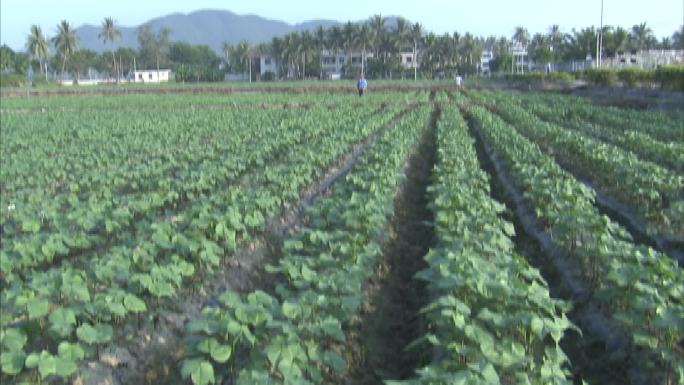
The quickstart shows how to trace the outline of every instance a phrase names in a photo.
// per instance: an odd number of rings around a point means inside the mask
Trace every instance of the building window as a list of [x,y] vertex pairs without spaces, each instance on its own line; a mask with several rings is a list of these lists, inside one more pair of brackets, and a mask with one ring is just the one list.
[[352,63],[355,64],[360,64],[361,62],[361,58],[359,57],[352,57]]
[[143,75],[141,72],[139,75],[138,73],[138,78],[139,80],[143,80]]
[[271,64],[271,58],[265,58],[264,63],[266,66],[270,66]]
[[335,62],[333,57],[324,57],[323,60],[323,64],[334,64]]
[[346,58],[342,57],[340,58],[339,59],[339,64],[343,64],[345,63],[345,59]]
[[407,58],[406,56],[406,63],[412,63],[412,57],[408,56]]
[[151,80],[153,79],[153,77],[152,73],[149,73],[148,75],[148,79]]

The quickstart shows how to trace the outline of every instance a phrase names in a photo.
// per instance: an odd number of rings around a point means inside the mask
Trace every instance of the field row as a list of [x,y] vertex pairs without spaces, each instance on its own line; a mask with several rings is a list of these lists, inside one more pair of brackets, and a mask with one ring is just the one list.
[[[415,314],[417,338],[396,355],[414,356],[415,374],[401,379],[376,371],[389,384],[570,384],[582,379],[603,382],[600,373],[585,373],[577,364],[593,354],[591,342],[619,347],[591,359],[610,361],[609,354],[624,357],[625,379],[666,385],[684,382],[684,271],[665,253],[638,243],[622,225],[599,211],[598,195],[615,199],[644,224],[647,234],[676,246],[684,233],[684,182],[678,121],[673,116],[649,111],[627,111],[595,106],[576,98],[484,91],[446,94],[411,91],[352,97],[345,95],[234,95],[106,96],[83,103],[82,97],[14,99],[0,113],[2,169],[0,173],[0,257],[2,380],[11,382],[70,381],[98,359],[105,347],[126,347],[130,328],[154,328],[157,316],[192,293],[203,293],[214,277],[231,268],[227,258],[243,253],[257,241],[274,248],[272,259],[257,268],[258,279],[244,292],[230,287],[207,299],[201,314],[184,314],[182,357],[168,378],[198,384],[325,384],[357,382],[356,372],[367,365],[355,354],[371,351],[359,337],[383,263],[400,263],[384,257],[403,201],[396,199],[411,183],[429,184],[426,207],[434,213],[434,239],[418,240],[428,251],[414,279],[424,282],[427,293]],[[297,224],[279,240],[269,241],[269,222],[291,212],[324,175],[331,173],[345,160],[352,166],[296,218]],[[436,166],[419,181],[406,167],[415,158],[436,159]],[[538,244],[541,256],[521,245],[523,232]],[[580,341],[572,351],[565,351],[569,339]],[[184,108],[185,102],[217,108]],[[292,108],[265,108],[284,103]],[[45,107],[39,114],[23,111]],[[585,323],[589,311],[594,324]]]
[[[235,251],[239,242],[263,231],[266,221],[299,199],[301,190],[356,143],[373,134],[405,107],[397,105],[376,113],[371,105],[350,120],[348,109],[326,115],[317,110],[294,116],[290,122],[262,116],[263,130],[250,130],[231,115],[226,127],[243,131],[236,134],[217,131],[217,142],[232,147],[217,147],[213,151],[183,150],[188,156],[198,157],[196,161],[144,162],[146,171],[135,177],[124,157],[121,181],[130,186],[124,192],[114,191],[117,185],[98,184],[84,185],[86,202],[79,202],[77,192],[63,193],[68,199],[57,207],[51,222],[44,219],[33,227],[16,220],[17,208],[8,211],[3,226],[10,229],[3,235],[2,266],[2,327],[4,348],[3,373],[13,374],[34,368],[32,356],[58,363],[54,368],[38,368],[42,378],[52,374],[69,376],[84,353],[66,356],[61,347],[96,347],[111,341],[125,320],[145,311],[162,299],[175,297],[180,289],[192,283],[201,272],[218,267],[225,256]],[[90,213],[99,219],[84,226],[57,223]],[[59,193],[40,203],[51,204],[59,201]],[[169,131],[188,132],[184,126],[177,125]],[[74,244],[73,239],[85,239],[88,243]],[[103,135],[111,135],[112,131],[99,131]],[[254,122],[259,116],[244,120]],[[149,175],[156,172],[169,176]]]

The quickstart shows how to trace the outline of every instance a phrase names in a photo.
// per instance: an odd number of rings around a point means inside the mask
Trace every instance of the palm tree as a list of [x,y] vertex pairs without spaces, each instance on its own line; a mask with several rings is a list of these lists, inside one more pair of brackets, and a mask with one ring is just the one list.
[[[121,33],[119,29],[115,26],[115,20],[110,17],[106,17],[102,23],[102,31],[98,34],[98,38],[102,39],[105,45],[109,42],[114,43],[117,39],[121,37]],[[112,54],[113,70],[116,74],[117,78],[117,84],[119,81],[119,72],[116,63],[116,59],[114,55],[114,51],[112,49]]]
[[424,74],[426,72],[432,75],[434,68],[434,62],[436,54],[437,37],[434,33],[430,32],[424,36],[424,53],[422,56],[423,60],[421,64],[423,69]]
[[526,47],[530,40],[530,36],[529,33],[526,28],[522,27],[523,26],[519,26],[515,28],[515,31],[512,40],[519,43],[524,47]]
[[408,35],[413,44],[413,57],[414,77],[414,81],[418,80],[417,79],[417,69],[418,61],[417,54],[418,46],[422,43],[423,33],[423,26],[419,23],[414,23],[410,29]]
[[673,33],[672,38],[672,45],[674,49],[684,49],[684,25],[682,25],[678,30]]
[[51,39],[62,58],[62,78],[64,78],[66,63],[68,56],[72,54],[77,50],[78,44],[78,38],[75,32],[69,23],[64,19],[58,26],[57,35]]
[[300,54],[299,45],[299,35],[295,32],[290,32],[283,38],[282,53],[283,59],[287,64],[287,68],[288,78],[291,74],[294,78],[297,78],[299,71],[299,65],[298,58]]
[[284,51],[285,49],[284,44],[284,39],[279,37],[273,37],[271,41],[271,50],[270,52],[276,60],[277,72],[276,70],[278,79],[282,74],[283,63],[285,62],[284,55]]
[[335,25],[328,30],[328,48],[332,51],[335,62],[335,67],[338,68],[338,52],[344,45],[344,37],[342,31],[340,27]]
[[470,33],[466,33],[462,38],[459,47],[459,56],[463,58],[468,64],[472,64],[472,52],[474,44],[472,35]]
[[156,43],[154,49],[156,59],[157,71],[157,79],[159,79],[159,75],[160,67],[159,68],[160,57],[165,54],[166,50],[169,45],[169,37],[172,31],[168,28],[164,27],[157,34]]
[[251,84],[252,78],[252,72],[251,74],[252,67],[251,63],[252,53],[252,48],[247,40],[243,39],[235,46],[236,56],[242,62],[247,64],[248,68],[249,76],[249,81]]
[[29,36],[28,36],[26,45],[31,56],[39,61],[39,65],[41,69],[41,75],[43,72],[43,60],[45,60],[45,79],[47,80],[47,59],[49,52],[49,47],[46,39],[42,32],[41,28],[37,25],[32,25]]
[[311,52],[314,45],[314,38],[310,31],[306,30],[301,32],[299,36],[297,47],[297,52],[302,58],[303,67],[302,72],[302,79],[306,78],[306,68],[307,54]]
[[315,44],[319,57],[320,72],[319,76],[319,80],[323,80],[323,57],[322,52],[326,47],[327,40],[327,36],[326,29],[320,24],[316,29],[314,33],[314,40]]
[[397,48],[401,51],[405,49],[408,44],[408,39],[409,25],[406,19],[402,18],[398,18],[393,34],[397,45]]
[[617,50],[624,50],[629,40],[629,34],[627,30],[622,27],[617,27],[614,33],[613,32],[613,37],[616,51]]
[[361,74],[364,75],[365,73],[366,48],[369,44],[372,38],[372,34],[370,28],[367,24],[362,24],[356,31],[355,41],[354,46],[361,47],[362,51],[361,64]]
[[451,60],[455,63],[461,64],[462,60],[462,37],[459,33],[455,31],[452,35],[450,43],[450,50],[452,55]]
[[378,14],[371,16],[369,23],[372,34],[372,39],[375,52],[375,57],[379,57],[380,44],[381,44],[383,36],[386,34],[386,28],[385,24],[387,19]]
[[631,32],[631,37],[637,49],[641,50],[645,48],[648,49],[650,44],[654,38],[652,29],[646,25],[645,22],[633,26]]
[[351,64],[352,56],[352,51],[354,47],[355,38],[356,34],[356,25],[349,21],[344,26],[342,30],[343,40],[343,46],[346,52],[347,59],[345,60],[345,64]]
[[230,62],[230,59],[231,53],[233,50],[233,46],[227,41],[223,41],[221,47],[221,51],[223,54],[224,60],[227,66]]

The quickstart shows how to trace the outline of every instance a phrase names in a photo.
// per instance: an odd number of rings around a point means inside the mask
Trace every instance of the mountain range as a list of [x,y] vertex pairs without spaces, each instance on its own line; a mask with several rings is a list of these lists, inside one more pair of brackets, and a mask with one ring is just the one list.
[[[154,32],[164,28],[170,28],[170,41],[182,41],[193,44],[202,44],[207,45],[217,52],[221,52],[221,46],[224,41],[234,44],[243,39],[255,44],[269,41],[276,36],[281,36],[293,31],[314,30],[320,25],[326,28],[341,23],[333,20],[313,20],[293,25],[282,21],[268,19],[255,15],[240,15],[224,10],[200,10],[188,14],[176,13],[152,19],[142,24],[149,24]],[[86,24],[75,29],[79,39],[79,47],[93,50],[99,52],[115,49],[121,47],[138,48],[137,33],[139,26],[129,27],[118,26],[122,36],[113,44],[105,45],[97,35],[102,31],[100,26]]]

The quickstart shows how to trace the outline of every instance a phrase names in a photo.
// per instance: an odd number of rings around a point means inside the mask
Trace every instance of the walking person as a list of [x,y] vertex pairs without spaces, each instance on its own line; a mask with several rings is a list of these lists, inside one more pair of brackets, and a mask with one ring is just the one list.
[[363,94],[365,90],[367,87],[367,82],[362,73],[357,83],[357,87],[360,98]]

